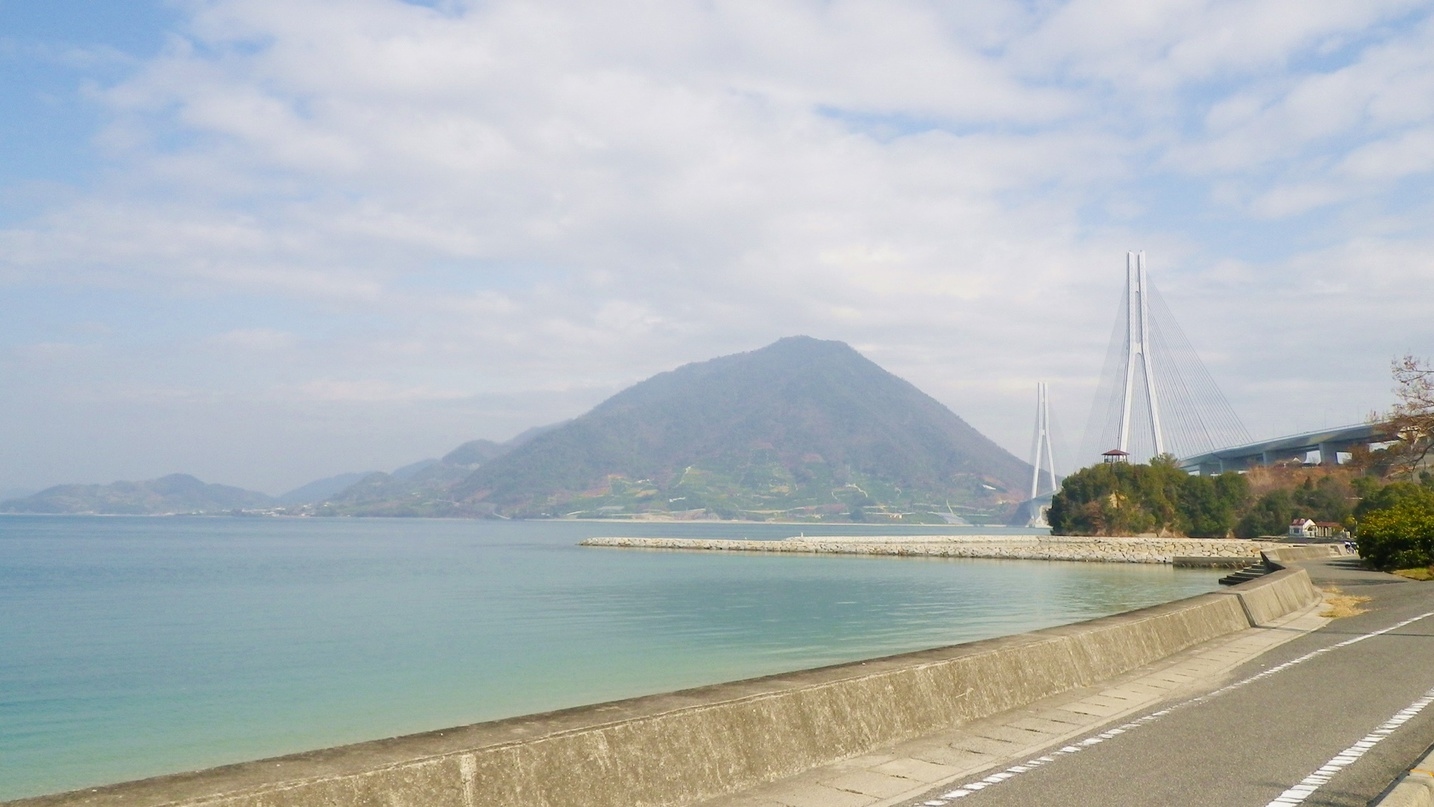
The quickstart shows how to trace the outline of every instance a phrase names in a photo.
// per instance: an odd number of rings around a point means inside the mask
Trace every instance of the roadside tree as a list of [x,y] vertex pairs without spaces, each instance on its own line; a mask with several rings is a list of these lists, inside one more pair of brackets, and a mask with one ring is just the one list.
[[1236,525],[1239,514],[1245,507],[1250,496],[1248,482],[1243,476],[1236,473],[1224,473],[1212,477],[1198,476],[1186,478],[1182,483],[1180,510],[1183,532],[1192,537],[1224,538],[1229,536]]
[[1396,403],[1390,411],[1377,419],[1389,425],[1399,441],[1388,450],[1396,474],[1412,476],[1415,471],[1423,465],[1434,445],[1434,364],[1427,360],[1407,354],[1403,359],[1393,363],[1392,371],[1395,382]]
[[1434,492],[1431,488],[1411,482],[1393,482],[1368,490],[1352,513],[1360,524],[1367,515],[1376,511],[1388,510],[1407,498],[1416,498]]
[[1333,476],[1322,476],[1317,482],[1309,477],[1291,493],[1295,509],[1292,517],[1304,517],[1320,522],[1343,523],[1351,514],[1351,504],[1356,495],[1354,489],[1348,482]]
[[1434,492],[1420,486],[1410,485],[1400,491],[1389,506],[1367,511],[1359,521],[1357,543],[1361,557],[1375,569],[1386,570],[1434,566]]
[[1263,494],[1255,503],[1239,520],[1235,527],[1235,536],[1242,538],[1254,538],[1271,535],[1284,535],[1294,515],[1295,504],[1288,490],[1276,489]]

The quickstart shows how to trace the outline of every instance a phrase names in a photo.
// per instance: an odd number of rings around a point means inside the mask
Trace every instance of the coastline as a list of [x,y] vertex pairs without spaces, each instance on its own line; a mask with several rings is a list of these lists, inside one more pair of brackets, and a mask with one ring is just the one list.
[[[300,807],[358,802],[519,807],[538,802],[607,805],[704,803],[900,743],[915,740],[1113,679],[1208,641],[1233,636],[1305,610],[1320,598],[1304,571],[1282,570],[1241,588],[1197,596],[1085,621],[997,638],[443,729],[6,802],[15,807]],[[1111,702],[1103,699],[1087,714],[1107,715]]]
[[929,535],[919,536],[801,536],[777,541],[679,538],[602,537],[585,539],[580,546],[632,549],[823,554],[1062,561],[1124,563],[1170,564],[1178,557],[1258,559],[1261,548],[1269,545],[1250,540],[1137,537],[1083,537],[1036,535]]

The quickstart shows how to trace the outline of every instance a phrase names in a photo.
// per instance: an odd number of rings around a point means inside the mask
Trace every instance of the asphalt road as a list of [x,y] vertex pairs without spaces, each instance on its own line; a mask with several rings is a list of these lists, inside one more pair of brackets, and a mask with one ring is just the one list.
[[1351,558],[1303,563],[1318,585],[1338,585],[1345,593],[1371,597],[1367,613],[1335,620],[1324,628],[1283,645],[1240,668],[1210,689],[1094,730],[1089,737],[1033,754],[1035,764],[988,771],[933,791],[909,805],[1067,805],[1071,807],[1119,807],[1123,805],[1367,805],[1434,743],[1434,585],[1361,571]]

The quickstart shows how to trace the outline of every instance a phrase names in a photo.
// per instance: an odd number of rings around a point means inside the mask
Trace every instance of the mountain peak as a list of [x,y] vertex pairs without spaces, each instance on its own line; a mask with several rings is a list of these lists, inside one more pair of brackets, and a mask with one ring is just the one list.
[[952,516],[956,505],[996,513],[1015,500],[1030,467],[984,437],[935,400],[875,364],[845,343],[795,335],[752,351],[689,364],[655,376],[613,396],[583,416],[542,435],[477,469],[453,494],[470,506],[512,515],[559,515],[587,512],[662,515],[677,511],[764,518],[810,518],[863,515],[868,507],[893,520],[919,515],[938,520],[937,508]]
[[837,340],[825,340],[805,335],[794,335],[781,338],[771,344],[752,352],[788,350],[797,350],[818,353],[831,353],[844,352],[857,353],[847,343]]

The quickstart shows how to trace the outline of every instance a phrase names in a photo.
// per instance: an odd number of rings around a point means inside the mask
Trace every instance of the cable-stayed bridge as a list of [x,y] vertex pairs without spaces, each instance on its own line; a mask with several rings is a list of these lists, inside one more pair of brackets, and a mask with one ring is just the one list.
[[1139,462],[1164,453],[1185,457],[1251,442],[1251,438],[1147,275],[1144,252],[1127,254],[1126,286],[1085,434],[1080,459],[1084,465],[1096,461],[1108,451],[1121,451]]
[[[1304,461],[1317,451],[1320,463],[1333,464],[1355,447],[1393,439],[1377,425],[1362,424],[1258,441],[1252,439],[1147,275],[1144,251],[1127,253],[1126,282],[1100,381],[1075,466],[1081,467],[1100,461],[1143,461],[1167,452],[1179,458],[1180,466],[1191,473],[1212,474],[1297,458]],[[1056,488],[1057,475],[1050,437],[1050,416],[1045,383],[1038,384],[1036,428],[1032,452],[1031,512],[1034,516]],[[1043,484],[1043,470],[1050,480],[1048,489]]]

